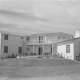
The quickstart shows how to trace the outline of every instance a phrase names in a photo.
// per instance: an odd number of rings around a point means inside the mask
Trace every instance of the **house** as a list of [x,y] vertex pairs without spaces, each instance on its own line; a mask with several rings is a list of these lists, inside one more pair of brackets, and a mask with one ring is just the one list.
[[57,49],[57,53],[55,54],[65,58],[74,60],[78,60],[80,57],[80,36],[79,38],[75,38],[70,40],[63,41],[58,43],[56,43]]
[[55,42],[59,42],[67,40],[73,39],[73,36],[71,34],[61,33],[63,32],[60,32],[56,33],[47,33],[37,34],[33,34],[29,36],[18,35],[7,33],[0,33],[0,58],[4,59],[2,58],[8,58],[8,57],[20,55],[25,56],[31,56],[38,55],[36,56],[41,55],[46,55],[46,54],[50,55],[54,55],[56,53],[56,49]]
[[24,43],[26,40],[26,36],[16,35],[11,34],[7,33],[6,34],[4,33],[0,33],[0,58],[3,58],[1,59],[13,56],[22,55],[24,54]]
[[58,42],[64,41],[67,40],[73,39],[73,35],[65,33],[59,32],[55,33],[46,33],[36,34],[32,34],[29,39],[25,44],[25,48],[24,51],[25,49],[25,54],[28,55],[42,55],[46,54],[53,55],[56,53],[56,48],[55,43]]

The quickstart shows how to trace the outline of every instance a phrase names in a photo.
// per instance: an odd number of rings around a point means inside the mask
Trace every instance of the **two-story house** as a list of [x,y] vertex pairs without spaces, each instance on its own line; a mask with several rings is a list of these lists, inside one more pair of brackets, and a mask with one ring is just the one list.
[[74,37],[70,34],[59,32],[55,33],[47,33],[37,34],[33,34],[30,36],[28,41],[26,42],[25,47],[25,54],[28,55],[43,55],[47,53],[48,54],[52,54],[50,55],[54,54],[52,55],[56,54],[56,48],[55,43],[63,41],[72,39]]
[[3,58],[1,59],[13,56],[22,55],[24,55],[25,51],[24,53],[24,43],[26,40],[26,36],[16,35],[11,34],[7,33],[6,34],[4,33],[0,33],[0,58]]
[[33,34],[29,36],[25,36],[21,35],[23,36],[19,35],[15,35],[7,33],[0,33],[0,57],[3,58],[11,57],[13,54],[14,56],[21,55],[27,56],[31,55],[29,56],[34,55],[32,56],[37,55],[43,55],[47,53],[48,54],[53,55],[51,54],[56,54],[56,48],[55,43],[71,39],[73,38],[73,36],[69,34],[59,32],[57,33],[47,33],[37,34]]

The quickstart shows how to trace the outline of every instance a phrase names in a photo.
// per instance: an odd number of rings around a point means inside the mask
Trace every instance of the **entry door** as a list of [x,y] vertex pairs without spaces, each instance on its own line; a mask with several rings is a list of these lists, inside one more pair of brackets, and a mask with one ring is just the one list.
[[39,55],[42,55],[43,51],[43,48],[41,47],[39,47]]
[[22,54],[22,47],[18,47],[18,52],[21,56]]

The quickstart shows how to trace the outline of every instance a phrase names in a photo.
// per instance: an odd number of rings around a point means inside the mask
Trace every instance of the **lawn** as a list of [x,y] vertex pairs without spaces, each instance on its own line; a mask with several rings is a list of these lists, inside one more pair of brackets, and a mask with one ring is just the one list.
[[[74,61],[65,59],[55,58],[20,58],[18,59],[5,59],[0,61],[0,77],[4,77],[15,78],[23,78],[32,79],[32,80],[36,78],[36,80],[41,78],[46,78],[47,76],[47,80],[49,78],[56,78],[56,76],[60,77],[63,76],[62,78],[64,78],[65,75],[67,77],[72,76],[76,78],[78,76],[79,78],[80,74],[80,62],[78,61]],[[56,80],[58,79],[54,79]]]

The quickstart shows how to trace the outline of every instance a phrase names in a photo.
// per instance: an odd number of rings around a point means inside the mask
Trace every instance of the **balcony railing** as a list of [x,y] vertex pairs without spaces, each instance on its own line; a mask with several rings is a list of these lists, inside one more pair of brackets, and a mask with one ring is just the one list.
[[26,44],[42,44],[46,42],[43,40],[30,40],[26,42],[28,43]]
[[56,40],[50,40],[52,39],[45,41],[47,40],[32,40],[26,41],[26,44],[49,44],[56,43],[58,41]]

